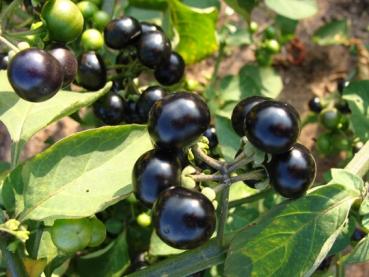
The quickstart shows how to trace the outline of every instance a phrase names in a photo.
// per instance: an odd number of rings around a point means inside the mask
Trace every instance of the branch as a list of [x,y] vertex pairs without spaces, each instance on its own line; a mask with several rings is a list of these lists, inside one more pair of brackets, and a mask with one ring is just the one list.
[[211,157],[206,154],[200,149],[198,145],[196,145],[191,148],[193,152],[194,155],[199,159],[204,162],[211,167],[217,170],[221,170],[223,168],[223,164],[219,161]]
[[365,143],[365,144],[349,163],[348,162],[347,166],[344,168],[354,174],[358,175],[358,176],[362,177],[368,172],[369,168],[369,141]]
[[221,175],[215,174],[208,175],[206,174],[196,174],[194,175],[188,175],[186,176],[191,177],[194,181],[199,182],[219,181],[221,181],[225,178]]

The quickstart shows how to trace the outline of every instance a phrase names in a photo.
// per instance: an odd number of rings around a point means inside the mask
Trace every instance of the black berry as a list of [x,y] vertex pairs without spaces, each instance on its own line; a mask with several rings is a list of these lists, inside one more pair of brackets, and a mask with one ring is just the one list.
[[251,109],[252,108],[256,105],[269,99],[269,98],[258,96],[252,96],[244,99],[237,104],[233,110],[231,119],[232,123],[232,126],[236,133],[241,137],[245,135],[244,130],[244,123],[246,116]]
[[273,155],[271,160],[267,165],[267,169],[271,184],[276,191],[281,195],[287,198],[298,198],[304,194],[315,179],[316,173],[316,165],[315,160],[309,150],[301,144],[296,144],[288,151],[281,154]]
[[168,86],[178,83],[182,78],[184,74],[185,67],[185,63],[182,57],[178,54],[174,52],[172,52],[168,60],[162,63],[155,69],[154,74],[156,79],[160,84]]
[[157,101],[163,98],[167,93],[162,87],[156,86],[151,86],[144,90],[140,96],[137,102],[137,111],[140,117],[145,122],[147,122],[150,109],[154,104]]
[[56,48],[49,51],[49,53],[57,59],[62,67],[64,75],[63,82],[63,87],[65,87],[69,85],[69,84],[73,82],[76,76],[78,67],[78,63],[76,58],[74,54],[69,50],[65,48]]
[[106,69],[104,61],[102,57],[97,53],[93,51],[89,51],[91,52],[84,53],[79,57],[78,62],[78,69],[77,80],[79,84],[86,89],[89,90],[95,91],[103,88],[106,83],[107,78],[106,73]]
[[311,98],[308,103],[308,108],[309,106],[310,111],[317,113],[320,113],[322,110],[323,109],[321,101],[319,97],[315,96]]
[[140,36],[137,47],[138,51],[138,57],[141,63],[146,66],[150,68],[155,68],[163,62],[169,59],[171,52],[171,46],[169,41],[166,37],[165,34],[159,31],[152,31],[143,34]]
[[253,145],[265,152],[275,154],[285,152],[290,149],[297,139],[300,132],[300,120],[297,112],[290,104],[273,101],[265,101],[253,107],[246,116],[244,128],[246,136]]
[[110,92],[103,96],[93,104],[93,109],[95,116],[103,122],[108,125],[116,125],[122,122],[124,117],[124,112],[125,112],[124,108],[125,104],[123,98],[119,95],[114,92]]
[[121,49],[125,47],[131,43],[135,38],[139,36],[141,32],[141,28],[139,22],[135,18],[128,16],[123,17],[123,18],[110,21],[104,30],[104,39],[107,46],[113,49]]
[[182,92],[180,93],[171,94],[156,102],[152,107],[149,114],[148,129],[150,135],[156,145],[165,148],[182,148],[191,144],[207,129],[210,123],[210,113],[206,104],[198,95],[186,92]]
[[173,187],[164,191],[160,194],[158,199],[155,203],[153,210],[153,220],[156,232],[160,238],[170,246],[181,249],[191,249],[199,246],[209,240],[215,229],[216,221],[215,211],[213,206],[209,199],[204,196],[203,194],[180,187]]
[[218,144],[218,140],[215,127],[214,126],[210,126],[203,134],[203,136],[204,136],[208,139],[209,143],[209,147],[210,149],[214,149]]
[[181,168],[180,163],[175,154],[165,151],[155,149],[144,153],[135,163],[132,175],[133,190],[137,199],[138,199],[147,206],[151,207],[161,192],[166,189],[172,186],[178,186],[180,183]]
[[41,102],[50,98],[56,94],[62,86],[63,78],[63,71],[61,66],[57,60],[51,55],[43,50],[32,48],[24,50],[17,53],[10,62],[7,73],[9,81],[18,96],[25,100],[33,102]]

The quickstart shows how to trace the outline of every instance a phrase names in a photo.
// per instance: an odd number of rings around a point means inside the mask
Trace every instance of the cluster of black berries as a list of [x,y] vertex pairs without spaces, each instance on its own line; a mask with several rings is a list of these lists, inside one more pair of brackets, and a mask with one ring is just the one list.
[[337,82],[337,92],[333,93],[321,98],[317,96],[312,97],[308,102],[308,106],[311,112],[317,116],[317,120],[321,126],[326,130],[321,133],[317,139],[316,146],[320,154],[327,155],[331,155],[339,153],[341,151],[351,151],[354,153],[358,151],[363,145],[363,143],[355,137],[353,133],[350,129],[349,118],[351,111],[347,102],[342,97],[343,90],[349,83],[343,79],[339,79]]
[[210,114],[207,106],[198,95],[186,92],[178,92],[166,96],[155,102],[150,111],[148,122],[148,131],[156,148],[143,154],[135,163],[132,175],[133,188],[136,198],[152,210],[153,220],[156,232],[161,239],[172,247],[183,249],[190,249],[198,246],[209,239],[215,230],[216,220],[215,212],[212,202],[200,192],[180,187],[180,179],[182,166],[179,157],[181,152],[192,144],[208,129],[210,122]]
[[304,194],[315,179],[316,171],[316,164],[314,159],[309,150],[302,145],[296,142],[300,132],[300,121],[298,113],[291,105],[263,97],[253,96],[245,99],[238,103],[234,109],[232,115],[232,125],[235,131],[241,136],[245,136],[251,144],[262,151],[271,155],[270,161],[265,162],[265,166],[270,183],[275,190],[284,197],[291,198],[297,198]]

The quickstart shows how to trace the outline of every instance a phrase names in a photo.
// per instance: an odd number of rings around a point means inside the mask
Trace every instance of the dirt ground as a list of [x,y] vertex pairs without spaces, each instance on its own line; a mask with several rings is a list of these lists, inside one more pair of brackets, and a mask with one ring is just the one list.
[[[348,18],[351,26],[351,35],[363,39],[368,44],[369,38],[367,27],[369,23],[369,0],[319,0],[319,10],[318,14],[299,23],[297,35],[304,43],[307,51],[306,58],[302,65],[284,67],[280,66],[276,67],[283,77],[284,88],[279,99],[290,102],[299,112],[302,118],[307,114],[307,102],[314,95],[322,95],[335,90],[336,86],[335,79],[339,76],[345,77],[355,65],[355,60],[351,57],[347,48],[340,46],[321,47],[311,43],[310,37],[315,30],[326,22],[335,19]],[[71,119],[65,118],[35,135],[26,146],[21,159],[26,159],[41,151],[49,145],[44,143],[50,135],[55,141],[79,130],[78,124]],[[225,58],[220,68],[220,76],[235,73],[245,64],[254,60],[252,51],[245,47],[236,51],[232,51],[232,55]],[[211,74],[214,62],[214,56],[187,69],[187,75],[201,81]],[[4,126],[0,123],[0,160],[10,161],[10,139]],[[309,125],[301,132],[300,141],[314,151],[314,139],[319,131],[316,125]],[[346,275],[352,277],[360,277],[369,276],[369,264],[347,267]],[[329,168],[334,167],[337,162],[338,157],[322,159],[315,154],[318,159],[319,179],[321,174]],[[271,15],[262,7],[254,11],[252,18],[261,25],[269,21]],[[227,16],[223,5],[221,16],[223,20]],[[239,20],[236,15],[231,15],[232,19]]]

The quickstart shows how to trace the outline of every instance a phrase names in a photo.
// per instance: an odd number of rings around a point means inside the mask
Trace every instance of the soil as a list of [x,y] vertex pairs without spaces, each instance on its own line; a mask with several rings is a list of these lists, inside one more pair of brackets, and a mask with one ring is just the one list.
[[[300,21],[297,31],[297,36],[304,44],[306,51],[306,57],[302,65],[276,66],[283,79],[284,87],[279,99],[289,102],[298,110],[302,119],[308,113],[307,102],[314,95],[323,95],[337,89],[335,80],[339,77],[345,77],[355,66],[355,60],[350,54],[348,48],[341,46],[335,46],[323,47],[312,44],[310,37],[317,28],[332,19],[348,18],[350,24],[352,36],[362,39],[368,44],[369,0],[319,0],[319,12],[313,17]],[[76,122],[69,118],[65,118],[36,134],[27,144],[21,158],[26,159],[48,147],[47,141],[50,136],[54,142],[81,129]],[[302,130],[300,141],[313,150],[318,162],[318,181],[322,179],[322,174],[330,168],[336,166],[340,156],[324,158],[318,156],[314,149],[314,139],[320,131],[316,125],[308,125]],[[236,74],[243,65],[254,60],[253,52],[247,46],[233,51],[223,61],[220,68],[220,78],[228,74]],[[215,58],[211,57],[187,69],[188,76],[201,82],[205,82],[212,72]],[[10,139],[4,126],[0,123],[0,160],[10,161]],[[346,271],[347,276],[356,277],[369,276],[369,264],[349,266]],[[262,26],[271,20],[271,12],[261,6],[253,12],[252,18]],[[230,11],[222,5],[220,25],[227,18],[237,22],[241,22],[237,15],[230,15]]]

